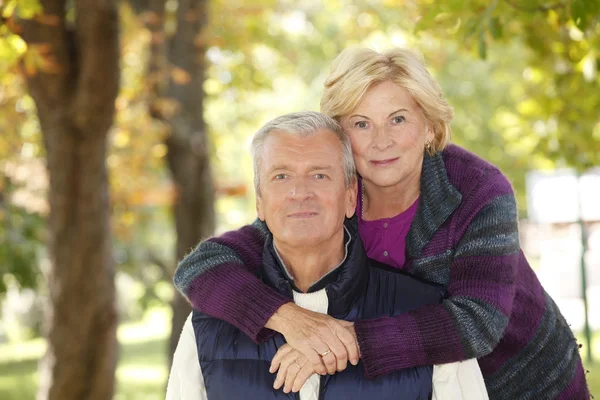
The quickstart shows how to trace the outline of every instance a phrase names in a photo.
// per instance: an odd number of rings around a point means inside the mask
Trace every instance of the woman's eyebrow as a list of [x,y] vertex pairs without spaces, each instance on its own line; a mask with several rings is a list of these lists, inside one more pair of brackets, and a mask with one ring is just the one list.
[[389,114],[388,117],[389,117],[399,112],[404,111],[408,112],[408,109],[404,108],[400,108],[402,109],[399,109]]

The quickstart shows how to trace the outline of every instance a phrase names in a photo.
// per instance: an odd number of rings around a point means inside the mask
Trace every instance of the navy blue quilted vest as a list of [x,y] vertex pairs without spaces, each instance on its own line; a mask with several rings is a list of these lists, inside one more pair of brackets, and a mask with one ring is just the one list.
[[[353,232],[345,262],[310,288],[309,293],[325,288],[329,303],[328,314],[336,318],[350,321],[397,315],[410,311],[422,305],[440,303],[444,295],[444,288],[390,268],[367,257],[357,232]],[[195,311],[192,320],[196,338],[199,359],[209,400],[231,399],[299,399],[299,394],[286,394],[281,390],[275,391],[272,387],[276,375],[268,372],[270,362],[279,348],[286,342],[282,335],[276,334],[262,344],[256,344],[240,330],[227,323]],[[365,379],[363,365],[360,361],[357,366],[348,365],[346,370],[331,376],[321,377],[320,399],[345,399],[349,400],[382,399],[426,400],[431,398],[432,388],[432,366],[403,369],[372,380]],[[260,276],[263,281],[284,295],[293,298],[293,283],[288,278],[274,250],[271,236],[266,242],[263,254],[263,266]]]

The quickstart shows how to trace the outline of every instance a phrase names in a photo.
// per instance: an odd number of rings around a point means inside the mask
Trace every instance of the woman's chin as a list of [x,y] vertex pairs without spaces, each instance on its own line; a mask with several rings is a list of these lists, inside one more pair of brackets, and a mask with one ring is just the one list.
[[377,174],[377,175],[362,179],[366,182],[366,185],[370,185],[382,188],[392,187],[401,184],[401,179],[395,174]]

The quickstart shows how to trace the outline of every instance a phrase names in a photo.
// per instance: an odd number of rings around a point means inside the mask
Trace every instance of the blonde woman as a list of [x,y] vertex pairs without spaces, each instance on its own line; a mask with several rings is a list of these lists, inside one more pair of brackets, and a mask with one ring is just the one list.
[[[320,110],[338,121],[350,139],[360,181],[356,217],[346,222],[357,226],[369,257],[446,287],[448,297],[440,304],[424,306],[404,315],[349,323],[303,309],[271,290],[254,275],[261,265],[265,234],[254,224],[203,242],[180,263],[174,279],[177,287],[198,310],[231,323],[259,343],[276,331],[281,332],[292,349],[307,358],[319,374],[342,371],[348,363],[363,363],[367,377],[376,377],[404,368],[423,365],[444,364],[477,357],[490,399],[589,399],[589,395],[576,341],[555,303],[543,289],[520,249],[515,198],[511,184],[496,167],[450,142],[452,111],[437,83],[427,71],[421,57],[403,48],[381,53],[366,49],[347,49],[334,60],[322,97]],[[293,382],[294,391],[307,379],[285,363],[285,354],[276,354],[271,371],[278,371],[275,388]]]

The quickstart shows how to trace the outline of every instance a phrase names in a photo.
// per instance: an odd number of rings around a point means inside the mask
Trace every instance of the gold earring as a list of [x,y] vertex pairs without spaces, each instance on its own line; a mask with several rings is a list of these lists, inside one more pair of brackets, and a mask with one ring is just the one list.
[[431,151],[431,141],[430,141],[426,143],[425,147],[426,151],[430,153]]

